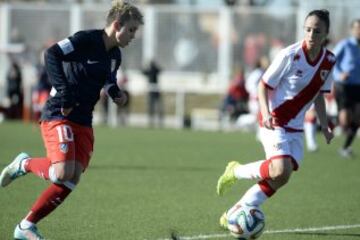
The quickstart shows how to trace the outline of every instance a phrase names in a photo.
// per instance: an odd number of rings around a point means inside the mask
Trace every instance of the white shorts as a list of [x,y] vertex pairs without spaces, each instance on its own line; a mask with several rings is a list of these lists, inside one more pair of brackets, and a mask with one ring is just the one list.
[[303,132],[287,132],[284,128],[276,127],[273,131],[262,127],[260,129],[260,138],[264,148],[266,156],[266,159],[271,159],[286,155],[291,156],[295,161],[297,165],[293,168],[295,170],[299,167],[302,161],[304,154],[304,149]]

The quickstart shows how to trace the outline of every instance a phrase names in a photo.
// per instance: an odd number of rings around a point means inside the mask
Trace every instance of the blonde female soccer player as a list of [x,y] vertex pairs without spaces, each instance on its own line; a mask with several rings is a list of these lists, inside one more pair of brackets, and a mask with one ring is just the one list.
[[[218,180],[217,193],[221,196],[236,180],[245,179],[260,180],[247,191],[235,206],[242,205],[261,205],[281,187],[287,183],[293,171],[298,169],[302,162],[304,149],[303,142],[303,126],[305,113],[313,103],[318,114],[323,134],[328,144],[333,137],[333,133],[328,127],[323,94],[330,91],[332,81],[330,77],[335,61],[334,55],[323,46],[329,31],[330,22],[328,10],[313,10],[306,16],[304,26],[305,35],[304,39],[282,50],[277,56],[264,74],[258,88],[258,93],[261,115],[260,128],[260,136],[266,155],[266,159],[243,165],[235,161],[228,163],[224,173]],[[220,223],[224,228],[227,223],[226,213],[220,218]]]
[[3,188],[17,178],[30,172],[42,178],[50,181],[50,185],[46,189],[38,198],[29,212],[16,227],[14,233],[14,239],[43,239],[37,229],[36,224],[59,206],[74,189],[78,183],[81,175],[87,168],[93,151],[94,141],[92,125],[92,114],[94,107],[98,100],[102,87],[116,104],[122,105],[126,100],[125,96],[116,84],[116,73],[121,63],[121,48],[126,47],[133,39],[137,30],[143,22],[143,17],[137,7],[121,1],[114,1],[112,6],[108,13],[106,27],[101,29],[81,31],[55,44],[46,51],[45,57],[46,67],[50,82],[53,87],[49,98],[42,112],[41,121],[41,130],[47,153],[47,157],[31,157],[25,153],[20,153],[2,172],[0,176],[0,183]]

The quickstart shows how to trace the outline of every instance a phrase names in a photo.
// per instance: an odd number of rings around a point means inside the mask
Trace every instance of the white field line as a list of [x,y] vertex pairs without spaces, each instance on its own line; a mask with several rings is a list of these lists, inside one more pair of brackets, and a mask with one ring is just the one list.
[[[353,225],[345,225],[325,226],[321,227],[301,228],[290,229],[276,230],[268,230],[263,233],[264,234],[269,234],[290,233],[300,233],[307,232],[324,231],[328,231],[346,229],[360,228],[360,224],[355,224]],[[206,234],[199,234],[201,235],[193,236],[180,236],[179,235],[178,240],[195,240],[206,239],[221,238],[225,238],[230,236],[230,234],[210,234],[204,235]],[[159,240],[173,240],[170,238],[164,238],[162,239],[156,239]]]

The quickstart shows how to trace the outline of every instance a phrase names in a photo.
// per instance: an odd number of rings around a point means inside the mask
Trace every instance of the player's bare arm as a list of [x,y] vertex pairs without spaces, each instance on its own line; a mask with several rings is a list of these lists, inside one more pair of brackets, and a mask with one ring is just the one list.
[[325,101],[323,95],[321,94],[319,94],[316,98],[314,102],[316,111],[319,119],[322,132],[328,144],[330,143],[334,136],[331,129],[328,126],[328,121],[326,113]]
[[269,111],[268,100],[268,90],[265,85],[261,81],[258,87],[258,94],[260,109],[263,118],[262,122],[264,126],[268,129],[274,129],[273,124],[273,120],[272,116]]

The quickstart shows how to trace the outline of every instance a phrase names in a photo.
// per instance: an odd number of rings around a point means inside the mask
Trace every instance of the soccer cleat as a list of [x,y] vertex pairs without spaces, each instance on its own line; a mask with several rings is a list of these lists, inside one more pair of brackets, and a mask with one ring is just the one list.
[[351,158],[353,157],[353,153],[351,148],[345,148],[347,149],[341,148],[338,150],[338,153],[341,157],[346,158]]
[[226,230],[229,229],[226,227],[228,227],[227,212],[224,212],[222,216],[220,218],[219,223],[221,227],[222,228]]
[[313,146],[308,146],[307,148],[308,152],[313,153],[318,151],[318,147],[315,145]]
[[22,229],[20,225],[21,224],[18,224],[15,229],[14,232],[14,239],[17,240],[44,240],[44,239],[38,231],[38,230],[35,224],[31,227],[26,229]]
[[234,173],[234,168],[241,165],[239,163],[235,161],[230,161],[232,162],[229,162],[222,176],[218,179],[217,186],[217,194],[221,196],[222,194],[223,196],[224,191],[232,186],[236,181],[237,180]]
[[21,166],[23,161],[29,159],[30,157],[28,154],[24,153],[20,153],[9,165],[5,167],[1,173],[0,178],[0,186],[4,187],[11,183],[13,180],[17,178],[26,174],[26,173],[22,168]]

